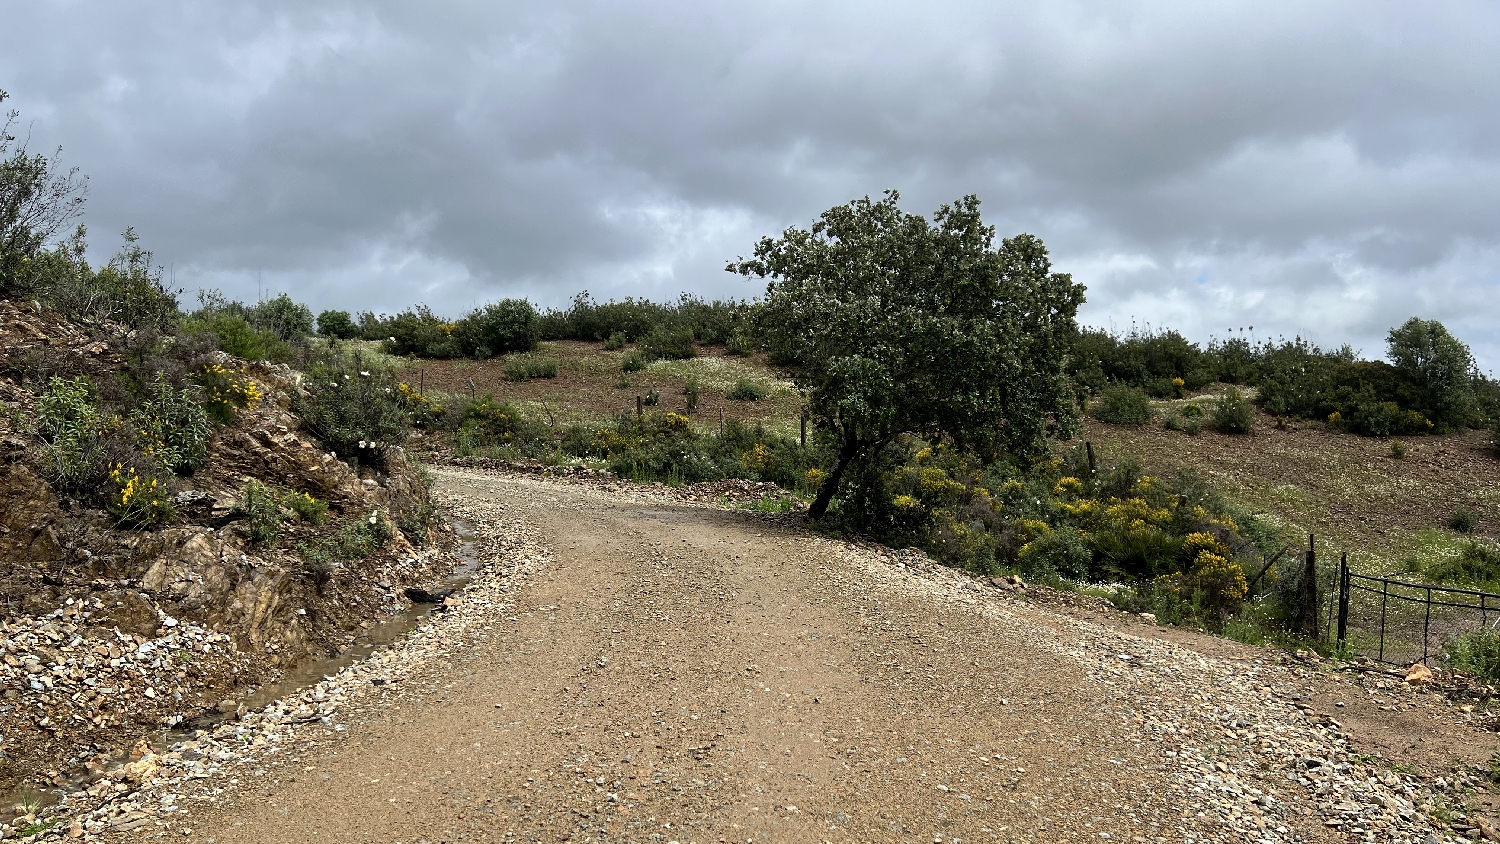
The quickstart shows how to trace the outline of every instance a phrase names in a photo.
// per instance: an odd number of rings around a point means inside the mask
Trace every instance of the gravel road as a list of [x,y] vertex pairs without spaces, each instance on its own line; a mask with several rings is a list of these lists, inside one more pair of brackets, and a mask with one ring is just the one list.
[[1453,830],[1437,832],[1420,807],[1435,798],[1420,781],[1350,752],[1337,723],[1302,710],[1310,670],[1257,659],[1209,655],[1186,646],[1045,609],[904,554],[810,535],[751,514],[504,474],[439,469],[438,497],[484,531],[487,572],[407,642],[261,718],[225,727],[167,755],[163,781],[129,794],[128,809],[100,809],[80,836],[206,842],[650,841],[654,842],[855,841],[1458,841]]

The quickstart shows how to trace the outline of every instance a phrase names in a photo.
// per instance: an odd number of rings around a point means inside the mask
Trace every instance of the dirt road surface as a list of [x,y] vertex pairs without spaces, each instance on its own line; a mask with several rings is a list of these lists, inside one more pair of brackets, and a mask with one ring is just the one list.
[[165,832],[167,839],[221,844],[279,842],[633,841],[668,842],[887,841],[1221,841],[1366,840],[1427,841],[1427,823],[1398,778],[1341,764],[1342,740],[1282,696],[1302,681],[1296,669],[1198,652],[990,595],[974,583],[912,571],[898,555],[818,537],[742,512],[661,502],[532,479],[452,470],[439,472],[442,495],[492,507],[521,524],[553,555],[486,623],[482,636],[391,702],[362,710],[337,740],[309,749],[275,775],[237,778],[210,803]]

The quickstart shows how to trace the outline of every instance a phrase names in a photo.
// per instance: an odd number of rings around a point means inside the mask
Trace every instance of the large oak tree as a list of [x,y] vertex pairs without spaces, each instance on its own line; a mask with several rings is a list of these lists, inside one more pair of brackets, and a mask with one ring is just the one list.
[[904,432],[934,439],[945,435],[958,445],[988,456],[1033,456],[1045,449],[1048,434],[1069,435],[1077,426],[1077,407],[1064,367],[1078,308],[1085,291],[1066,274],[1052,272],[1046,249],[1038,238],[1024,233],[995,243],[995,230],[982,222],[979,200],[972,195],[940,208],[931,220],[899,210],[897,192],[888,190],[878,202],[867,197],[827,210],[809,230],[790,228],[778,238],[762,238],[751,258],[729,263],[728,271],[769,280],[759,325],[762,341],[777,356],[792,363],[793,380],[806,395],[809,420],[837,443],[837,461],[820,487],[809,514],[816,520],[824,515],[850,465],[870,458]]

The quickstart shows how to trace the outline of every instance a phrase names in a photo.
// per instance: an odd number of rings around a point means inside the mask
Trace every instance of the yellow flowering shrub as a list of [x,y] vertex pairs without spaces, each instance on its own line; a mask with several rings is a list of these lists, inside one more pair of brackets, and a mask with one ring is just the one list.
[[1223,557],[1228,557],[1230,552],[1219,539],[1212,534],[1204,532],[1194,532],[1185,537],[1183,543],[1183,558],[1188,561],[1197,561],[1202,553],[1209,553]]
[[804,477],[806,489],[815,490],[819,488],[828,475],[825,471],[816,467],[807,470]]
[[170,520],[175,514],[169,495],[167,485],[157,478],[140,474],[135,468],[115,464],[108,475],[111,491],[105,507],[122,523],[140,527],[151,527]]
[[757,473],[764,473],[774,466],[774,455],[770,448],[763,443],[758,442],[741,456],[741,463],[748,469]]
[[1083,483],[1077,478],[1068,476],[1059,479],[1055,485],[1053,491],[1053,495],[1058,497],[1069,496],[1079,496],[1083,494],[1085,490]]
[[237,415],[237,410],[253,410],[263,398],[259,385],[244,372],[215,363],[208,366],[198,376],[197,383],[202,388],[205,400],[204,409],[211,418],[223,424],[232,424]]

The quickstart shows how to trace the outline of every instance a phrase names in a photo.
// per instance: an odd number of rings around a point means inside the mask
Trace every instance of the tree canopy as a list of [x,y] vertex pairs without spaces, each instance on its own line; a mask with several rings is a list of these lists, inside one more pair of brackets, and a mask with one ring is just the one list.
[[1423,393],[1424,410],[1432,421],[1443,429],[1460,427],[1473,421],[1475,364],[1469,347],[1450,334],[1441,322],[1413,317],[1400,327],[1391,329],[1387,340],[1388,354],[1396,369]]
[[[0,121],[0,295],[15,295],[27,292],[33,269],[30,265],[41,253],[45,245],[63,230],[67,223],[81,212],[87,190],[86,179],[79,175],[77,169],[61,170],[58,155],[50,157],[28,151],[24,143],[16,144],[17,138],[9,132],[19,114],[10,110]],[[0,103],[9,97],[0,89]]]
[[979,200],[972,195],[940,208],[931,220],[899,210],[897,192],[888,190],[878,202],[867,197],[827,210],[810,229],[789,228],[780,238],[762,238],[751,257],[728,264],[728,271],[769,280],[757,331],[772,355],[791,364],[794,381],[806,395],[809,420],[837,443],[837,462],[819,489],[809,515],[821,519],[850,464],[867,459],[904,432],[929,438],[948,437],[958,445],[992,457],[1004,453],[1030,458],[1044,449],[1048,434],[1070,435],[1077,425],[1077,411],[1065,364],[1085,290],[1066,274],[1053,272],[1042,241],[1026,233],[1002,240],[996,249],[994,228],[983,224]]

